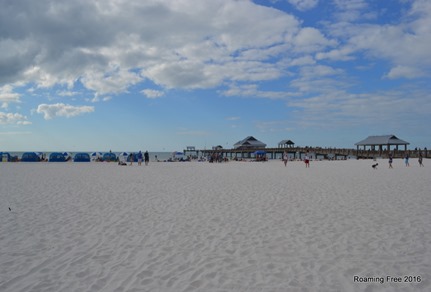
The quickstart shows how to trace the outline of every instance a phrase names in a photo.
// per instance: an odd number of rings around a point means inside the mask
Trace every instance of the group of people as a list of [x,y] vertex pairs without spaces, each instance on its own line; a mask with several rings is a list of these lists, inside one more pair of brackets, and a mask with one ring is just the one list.
[[[310,158],[307,153],[304,157],[304,161],[306,168],[309,168],[310,166]],[[285,167],[287,166],[287,163],[289,159],[288,152],[285,151],[283,154],[283,159],[282,157]]]
[[[142,164],[143,159],[145,164],[147,166],[149,163],[149,154],[147,150],[144,154],[140,151],[136,154],[136,158],[139,166],[143,165]],[[130,153],[128,157],[128,161],[131,163],[129,165],[131,166],[135,160],[135,155],[134,153]],[[118,164],[121,165],[127,165],[127,163],[123,161],[119,160]]]
[[[422,153],[419,153],[418,160],[418,162],[420,167],[424,167],[423,162],[423,158]],[[408,167],[410,166],[409,161],[409,154],[405,154],[407,155],[404,158],[405,166]],[[392,154],[389,154],[389,168],[393,168],[392,164],[393,162],[393,158]]]

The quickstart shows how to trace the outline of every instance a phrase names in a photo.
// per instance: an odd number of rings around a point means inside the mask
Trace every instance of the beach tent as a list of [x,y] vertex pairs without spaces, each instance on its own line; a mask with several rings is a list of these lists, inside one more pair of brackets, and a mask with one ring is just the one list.
[[63,153],[55,152],[54,152],[50,154],[49,158],[49,162],[65,162],[66,160],[66,158]]
[[128,153],[127,152],[123,152],[119,154],[118,157],[119,161],[122,162],[126,162],[128,157]]
[[21,158],[22,163],[23,162],[38,162],[40,161],[40,157],[34,152],[24,152]]
[[11,161],[11,157],[9,153],[7,152],[0,152],[0,161],[3,162],[9,162]]
[[74,158],[74,162],[90,162],[91,160],[90,155],[87,153],[79,153],[75,154]]
[[91,160],[93,161],[100,160],[102,157],[102,153],[100,152],[93,152],[91,155]]
[[65,157],[66,161],[73,159],[72,158],[72,154],[68,152],[63,152],[63,156]]
[[115,161],[117,160],[117,156],[114,153],[110,152],[109,153],[105,153],[103,156],[102,160],[105,161],[109,162],[111,161]]
[[257,157],[256,158],[257,161],[261,161],[266,160],[266,151],[261,150],[257,150],[259,151],[255,151],[253,154]]
[[173,152],[172,155],[174,160],[184,160],[185,158],[185,156],[183,152],[175,151],[177,152]]

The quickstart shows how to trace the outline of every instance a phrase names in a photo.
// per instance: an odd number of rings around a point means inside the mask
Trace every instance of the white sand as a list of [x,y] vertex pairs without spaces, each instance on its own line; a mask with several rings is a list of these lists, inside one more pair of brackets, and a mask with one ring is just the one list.
[[[289,162],[286,168],[281,161],[262,163],[231,162],[224,164],[194,163],[153,163],[148,166],[119,166],[107,163],[0,163],[0,291],[254,291],[431,291],[431,165],[427,159],[421,169],[412,158],[411,167],[405,167],[401,160],[395,160],[393,169],[388,169],[387,160],[381,160],[378,171],[371,168],[372,161],[311,162],[311,168],[305,169],[303,162]],[[420,276],[421,283],[387,283],[387,277]],[[359,283],[354,281],[354,275],[361,277],[384,277],[384,283]]]

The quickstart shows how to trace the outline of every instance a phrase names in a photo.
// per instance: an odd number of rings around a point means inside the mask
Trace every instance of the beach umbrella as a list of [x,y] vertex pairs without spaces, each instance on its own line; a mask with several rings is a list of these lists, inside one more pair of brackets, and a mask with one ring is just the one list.
[[102,153],[100,152],[95,152],[91,153],[91,159],[94,160],[95,160],[102,157]]
[[123,152],[118,155],[119,160],[124,162],[127,161],[128,154],[127,152]]

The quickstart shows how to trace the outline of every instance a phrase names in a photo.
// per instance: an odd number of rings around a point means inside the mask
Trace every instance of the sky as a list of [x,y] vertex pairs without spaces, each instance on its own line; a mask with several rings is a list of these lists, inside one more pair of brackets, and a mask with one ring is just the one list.
[[227,149],[249,135],[274,148],[281,140],[290,139],[298,146],[308,146],[356,148],[355,143],[371,135],[394,135],[410,143],[409,149],[431,147],[431,0],[257,0],[253,1],[215,0],[208,1],[194,0],[0,0],[0,151],[180,151],[191,145],[204,150],[219,145]]

